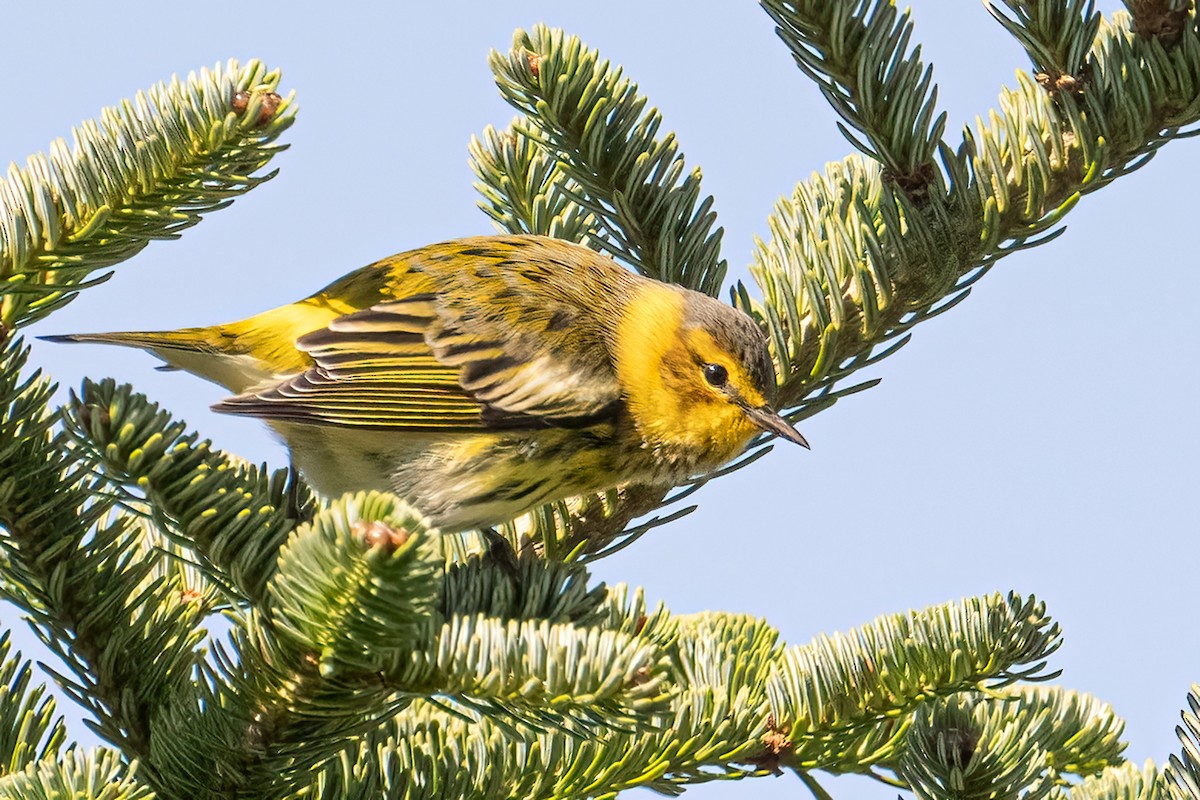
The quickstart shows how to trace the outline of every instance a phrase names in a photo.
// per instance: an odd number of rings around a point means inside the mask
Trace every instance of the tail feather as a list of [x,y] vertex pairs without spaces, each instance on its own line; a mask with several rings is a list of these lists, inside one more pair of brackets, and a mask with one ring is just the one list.
[[267,363],[245,352],[244,348],[229,347],[230,343],[216,328],[188,328],[172,331],[88,333],[42,336],[43,340],[60,343],[99,343],[139,348],[149,352],[166,362],[158,369],[167,370],[183,370],[216,383],[238,394],[270,377],[275,373]]
[[124,332],[110,332],[46,335],[37,337],[42,340],[57,343],[98,343],[132,347],[149,350],[155,352],[163,349],[193,352],[218,352],[210,340],[209,330],[200,328],[191,328],[172,331]]

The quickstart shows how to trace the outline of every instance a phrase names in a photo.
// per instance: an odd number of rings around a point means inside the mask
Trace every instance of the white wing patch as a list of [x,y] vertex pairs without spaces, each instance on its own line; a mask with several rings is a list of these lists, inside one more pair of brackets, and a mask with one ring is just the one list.
[[589,411],[597,411],[616,399],[615,391],[596,397],[594,377],[577,369],[572,365],[547,354],[542,354],[534,359],[493,373],[490,386],[471,391],[476,399],[499,410],[515,414],[533,414],[552,417],[563,414],[578,416]]

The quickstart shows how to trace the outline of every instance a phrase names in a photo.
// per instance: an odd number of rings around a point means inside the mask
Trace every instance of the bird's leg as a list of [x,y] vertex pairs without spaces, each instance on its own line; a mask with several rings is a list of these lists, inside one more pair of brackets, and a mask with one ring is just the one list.
[[485,557],[488,561],[500,567],[515,580],[519,579],[520,570],[517,554],[512,544],[493,527],[486,527],[479,530],[487,545],[487,550]]
[[284,511],[288,518],[303,522],[310,516],[302,506],[301,495],[301,478],[293,460],[289,457],[288,471],[284,491]]

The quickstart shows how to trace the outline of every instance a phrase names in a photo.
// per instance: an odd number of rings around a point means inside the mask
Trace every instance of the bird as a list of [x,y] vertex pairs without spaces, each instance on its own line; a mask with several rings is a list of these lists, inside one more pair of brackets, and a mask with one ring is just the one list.
[[738,455],[762,432],[808,447],[807,440],[773,408],[777,380],[765,335],[750,316],[703,293],[636,274],[586,246],[538,235],[492,235],[456,239],[403,252],[356,270],[297,302],[227,324],[165,331],[86,333],[42,337],[53,341],[106,343],[145,349],[173,368],[215,382],[233,394],[213,406],[214,411],[263,419],[285,443],[295,466],[319,494],[329,497],[371,489],[393,492],[424,514],[431,526],[443,531],[483,530],[550,502],[632,483],[670,487],[715,470]]

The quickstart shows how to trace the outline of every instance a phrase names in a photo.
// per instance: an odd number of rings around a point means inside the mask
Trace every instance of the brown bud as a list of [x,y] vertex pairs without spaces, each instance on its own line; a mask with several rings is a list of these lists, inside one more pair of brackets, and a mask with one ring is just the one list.
[[651,676],[651,670],[647,667],[639,667],[633,674],[628,682],[628,686],[641,686],[648,682]]
[[1073,75],[1065,74],[1059,77],[1055,85],[1058,90],[1066,92],[1076,91],[1079,87],[1079,81]]
[[[282,97],[276,92],[262,93],[258,114],[254,123],[256,127],[263,127],[274,117],[282,101]],[[243,116],[249,107],[252,95],[249,91],[241,90],[234,95],[231,102],[231,109],[238,116]]]
[[369,549],[382,548],[389,552],[393,552],[406,543],[411,535],[405,528],[393,528],[380,521],[370,521],[358,520],[353,527],[353,531]]
[[1050,93],[1066,93],[1083,94],[1089,70],[1085,66],[1078,75],[1074,75],[1055,71],[1054,73],[1039,72],[1034,75],[1036,82]]
[[538,78],[540,75],[540,66],[543,57],[539,54],[531,51],[526,51],[525,55],[530,70],[533,77]]
[[761,751],[747,759],[751,763],[768,770],[777,775],[782,773],[780,766],[790,758],[794,750],[794,745],[785,732],[786,726],[782,726],[777,723],[773,715],[767,718],[766,724],[767,732],[759,739],[763,747]]

